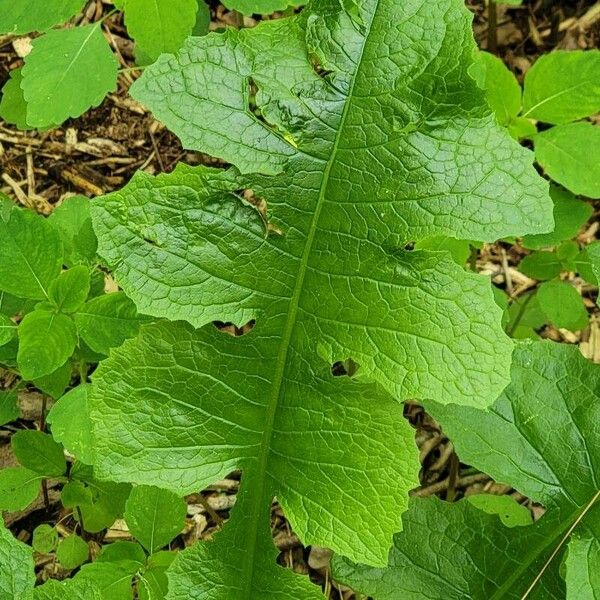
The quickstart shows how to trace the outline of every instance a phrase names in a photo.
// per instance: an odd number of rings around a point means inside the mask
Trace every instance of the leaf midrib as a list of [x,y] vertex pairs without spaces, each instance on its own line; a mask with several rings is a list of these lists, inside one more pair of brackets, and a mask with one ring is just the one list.
[[378,0],[372,15],[355,69],[329,159],[325,167],[317,201],[298,269],[295,286],[288,307],[287,317],[275,365],[275,374],[272,385],[272,391],[267,404],[265,425],[258,457],[258,492],[252,498],[253,503],[250,521],[252,529],[248,538],[252,543],[245,557],[242,580],[244,597],[249,598],[252,591],[254,559],[259,531],[260,513],[263,505],[272,499],[267,498],[267,479],[266,474],[275,419],[279,403],[291,339],[295,328],[301,295],[314,240],[329,183],[329,177],[334,166],[341,137],[352,101],[354,90],[364,55],[380,4]]

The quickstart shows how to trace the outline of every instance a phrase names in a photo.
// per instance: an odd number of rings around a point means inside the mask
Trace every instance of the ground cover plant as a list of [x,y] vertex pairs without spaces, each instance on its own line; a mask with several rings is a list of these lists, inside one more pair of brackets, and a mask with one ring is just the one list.
[[[559,50],[541,55],[520,80],[499,57],[476,48],[472,12],[459,0],[393,0],[231,1],[203,8],[203,29],[194,31],[200,5],[182,1],[179,12],[130,0],[113,3],[63,2],[20,12],[0,2],[0,27],[17,35],[39,30],[23,68],[12,65],[0,104],[0,115],[19,128],[0,140],[25,145],[26,186],[4,172],[0,208],[0,366],[0,495],[0,598],[124,600],[245,599],[592,598],[600,592],[600,366],[600,327],[596,305],[600,260],[594,199],[596,114],[600,108],[598,50]],[[117,57],[132,80],[111,102],[154,120],[144,133],[150,158],[140,163],[101,158],[94,166],[128,164],[126,181],[104,177],[104,189],[71,172],[68,181],[96,198],[67,193],[54,203],[36,192],[34,158],[56,151],[60,127],[40,133],[97,105],[117,81]],[[80,68],[81,87],[55,85],[50,46]],[[494,5],[474,18],[492,50],[503,9]],[[96,152],[99,144],[77,142],[76,120],[63,128],[67,152]],[[176,145],[182,161],[165,168],[160,138]],[[110,60],[111,85],[96,86]],[[134,38],[128,55],[116,33]],[[556,152],[576,157],[557,164]]]

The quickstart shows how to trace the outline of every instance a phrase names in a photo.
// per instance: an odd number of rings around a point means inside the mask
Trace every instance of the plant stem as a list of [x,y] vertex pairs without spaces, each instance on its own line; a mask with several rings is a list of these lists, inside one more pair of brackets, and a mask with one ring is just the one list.
[[488,0],[488,20],[487,43],[487,51],[496,55],[497,51],[497,6],[495,0]]

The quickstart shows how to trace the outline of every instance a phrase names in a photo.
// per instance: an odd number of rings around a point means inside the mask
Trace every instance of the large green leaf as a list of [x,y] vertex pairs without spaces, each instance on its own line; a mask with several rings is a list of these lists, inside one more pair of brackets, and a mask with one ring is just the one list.
[[31,211],[19,209],[15,205],[4,218],[0,218],[0,289],[19,297],[37,299],[48,299],[48,286],[60,273],[63,257],[63,248],[58,233],[51,224]]
[[[133,92],[192,147],[234,163],[230,170],[180,167],[175,173],[154,178],[140,173],[124,190],[95,201],[91,209],[101,254],[141,313],[191,322],[143,326],[137,338],[112,351],[96,372],[90,402],[96,442],[95,468],[101,477],[164,487],[180,494],[196,490],[240,467],[243,482],[231,520],[211,542],[183,552],[172,565],[170,593],[173,598],[316,598],[320,594],[304,580],[275,567],[268,517],[272,498],[276,495],[295,531],[305,543],[323,545],[373,564],[382,564],[418,470],[412,431],[403,420],[398,398],[433,397],[480,406],[490,403],[506,383],[512,345],[502,332],[488,280],[459,268],[445,253],[404,250],[405,244],[435,234],[481,240],[504,234],[550,229],[550,204],[545,187],[531,168],[531,158],[497,126],[481,92],[467,73],[473,51],[469,13],[459,0],[436,3],[384,0],[350,4],[348,13],[334,0],[315,3],[294,19],[266,22],[254,29],[189,39],[178,57],[162,57],[144,72]],[[243,337],[235,338],[211,326],[214,319],[241,325],[254,318],[257,325]],[[350,357],[360,364],[357,377],[331,377],[331,365]]]
[[[515,352],[511,383],[489,412],[463,407],[447,407],[431,403],[428,408],[440,422],[463,460],[488,473],[497,480],[510,484],[535,501],[543,503],[547,510],[541,519],[531,526],[506,528],[499,519],[477,512],[467,501],[451,504],[432,499],[425,501],[415,500],[404,518],[404,531],[396,536],[388,568],[383,570],[351,565],[339,559],[334,570],[338,578],[379,600],[438,598],[485,600],[522,599],[529,590],[529,600],[565,600],[565,584],[559,573],[562,558],[568,547],[567,574],[568,598],[594,598],[581,592],[595,584],[600,567],[594,542],[600,531],[600,366],[585,360],[576,347],[544,342],[519,344]],[[582,542],[591,548],[586,564],[579,563],[574,570],[571,552],[582,553]]]
[[125,9],[125,21],[128,32],[136,42],[136,48],[153,63],[162,53],[175,52],[180,48],[186,38],[190,36],[195,25],[198,9],[198,0],[153,0],[149,2],[145,0],[126,0]]
[[570,51],[558,50],[540,57],[526,74],[525,79],[523,101],[523,114],[528,117],[549,123],[558,124],[568,123],[594,114],[600,111],[600,50],[580,51]]
[[70,579],[63,581],[53,580],[51,579],[42,585],[34,588],[33,600],[105,600],[99,588],[91,582],[84,579]]
[[39,0],[0,0],[0,33],[20,35],[35,31],[43,31],[57,24],[65,22],[82,9],[86,0],[53,0],[40,2]]
[[33,588],[35,580],[33,556],[31,548],[14,538],[12,534],[2,523],[0,527],[0,597],[12,600],[26,598],[26,594]]
[[60,123],[71,117],[78,117],[91,107],[99,105],[106,95],[116,89],[118,62],[102,33],[100,22],[94,24],[67,29],[53,30],[33,41],[33,48],[26,58],[22,72],[23,80],[21,85],[27,105],[27,124],[34,127],[45,127]]

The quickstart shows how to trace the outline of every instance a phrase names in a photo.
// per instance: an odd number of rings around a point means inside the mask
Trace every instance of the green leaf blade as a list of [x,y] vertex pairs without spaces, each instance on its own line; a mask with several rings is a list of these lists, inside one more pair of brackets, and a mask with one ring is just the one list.
[[[600,366],[587,361],[576,347],[544,341],[518,344],[515,351],[511,383],[489,412],[428,402],[428,410],[439,421],[463,460],[546,506],[546,513],[531,526],[506,527],[498,517],[478,512],[466,499],[453,504],[432,498],[424,501],[415,499],[404,517],[404,531],[396,536],[388,568],[383,570],[353,565],[340,559],[334,562],[334,576],[379,600],[394,600],[399,594],[411,600],[432,594],[431,589],[448,589],[451,598],[521,599],[527,593],[532,598],[560,600],[565,598],[565,582],[559,572],[567,545],[598,531],[600,524],[600,449],[597,426],[600,416]],[[573,573],[567,558],[566,597],[576,598],[579,590],[588,590],[592,580],[586,578],[586,564],[579,563]],[[423,544],[423,531],[429,532]]]
[[4,510],[12,512],[23,510],[37,498],[43,477],[38,473],[22,467],[9,467],[0,470],[0,510]]
[[536,158],[549,176],[575,194],[582,195],[595,199],[600,198],[600,128],[588,122],[579,122],[553,127],[535,136],[534,141]]
[[19,337],[19,346],[17,361],[22,377],[27,380],[33,380],[47,375],[55,371],[64,364],[73,354],[77,341],[77,335],[74,322],[69,316],[38,309],[26,315],[19,325],[18,333]]
[[36,472],[46,477],[58,477],[65,474],[66,468],[66,461],[62,446],[54,441],[51,435],[39,431],[29,430],[21,430],[11,437],[11,444],[13,452],[23,467]]
[[558,327],[564,328],[574,331],[582,329],[587,325],[589,318],[586,308],[580,295],[576,289],[568,283],[563,281],[549,281],[542,284],[538,290],[537,295],[540,307],[551,323]]
[[62,244],[58,234],[51,224],[33,212],[15,207],[9,211],[6,219],[0,219],[0,255],[3,259],[0,263],[0,289],[19,297],[40,300],[47,299],[47,291],[50,284],[59,274],[62,266],[63,254]]
[[27,598],[27,594],[30,594],[35,582],[34,563],[31,548],[22,542],[14,538],[12,533],[0,523],[0,596],[8,599]]
[[[126,190],[94,201],[91,214],[100,242],[99,252],[142,313],[192,323],[161,323],[141,328],[137,338],[112,351],[94,375],[90,406],[98,446],[94,466],[99,476],[164,487],[180,494],[195,490],[239,467],[243,482],[231,520],[213,543],[185,551],[173,564],[172,596],[185,599],[192,589],[213,598],[318,598],[305,581],[276,568],[268,524],[270,503],[275,495],[303,543],[322,545],[377,566],[385,563],[390,541],[418,472],[413,436],[396,399],[419,396],[486,407],[506,384],[512,345],[500,329],[500,314],[486,279],[466,272],[444,253],[404,250],[406,244],[435,234],[483,241],[505,232],[546,232],[551,226],[546,186],[532,170],[531,157],[501,130],[467,71],[473,47],[469,14],[461,3],[368,1],[343,10],[339,2],[315,3],[295,19],[266,22],[254,29],[190,39],[178,57],[162,56],[137,82],[133,92],[190,146],[234,163],[230,170],[179,167],[175,173],[153,179],[139,174]],[[243,325],[252,318],[257,322],[248,334],[234,338],[212,326],[213,319]],[[331,364],[351,358],[360,365],[356,377],[332,377]],[[240,199],[240,190],[251,190],[267,213]],[[394,36],[383,35],[391,22],[399,24]],[[307,57],[313,56],[328,76],[318,71]],[[473,370],[475,356],[486,363]],[[189,563],[198,567],[186,576]]]
[[195,25],[198,11],[198,0],[153,0],[149,3],[145,0],[127,0],[125,10],[125,22],[129,33],[136,42],[136,48],[149,58],[150,62],[154,62],[161,54],[174,52],[178,50],[186,38],[190,36]]
[[55,25],[65,22],[82,9],[86,0],[55,0],[41,3],[34,0],[21,0],[16,3],[11,0],[0,0],[0,33],[20,35],[36,31],[45,31]]
[[80,265],[63,272],[49,285],[49,298],[59,312],[68,313],[76,312],[84,303],[90,291],[90,273],[87,267]]
[[23,79],[22,86],[27,104],[27,123],[34,127],[44,127],[63,122],[71,117],[78,117],[91,107],[99,105],[106,95],[116,89],[118,62],[102,33],[100,24],[93,24],[70,29],[54,30],[33,41],[33,49],[26,59],[22,71]]
[[111,348],[119,346],[126,340],[135,336],[141,325],[150,322],[151,318],[138,313],[134,304],[123,292],[116,292],[97,297],[87,302],[75,315],[75,320],[79,334],[93,351],[108,355]]
[[571,51],[557,50],[539,58],[525,76],[523,103],[523,115],[551,124],[563,124],[590,116],[600,111],[600,50],[580,51]]
[[172,492],[151,486],[138,486],[133,489],[127,501],[124,517],[132,534],[145,548],[151,554],[159,550],[170,543],[183,529],[187,508],[185,500]]
[[91,464],[93,460],[93,448],[92,427],[89,416],[88,397],[89,386],[84,384],[73,389],[59,399],[57,403],[53,406],[48,414],[47,421],[52,427],[52,434],[55,440],[63,444],[67,450],[85,464]]

